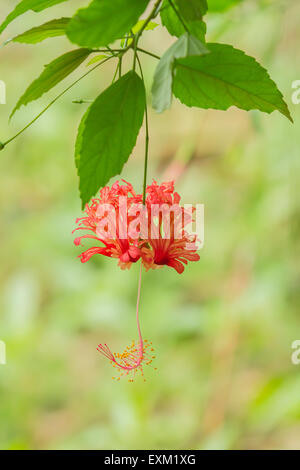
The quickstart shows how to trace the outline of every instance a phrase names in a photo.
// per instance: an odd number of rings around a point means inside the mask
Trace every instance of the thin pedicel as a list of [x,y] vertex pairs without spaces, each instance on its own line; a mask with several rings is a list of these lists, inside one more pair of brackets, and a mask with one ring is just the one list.
[[[105,357],[110,360],[111,364],[120,372],[120,376],[116,379],[119,380],[124,374],[129,375],[132,371],[135,376],[137,371],[140,371],[142,376],[144,376],[143,366],[150,365],[155,357],[153,354],[154,350],[152,346],[152,342],[148,342],[148,339],[143,340],[140,326],[139,315],[139,309],[141,289],[142,269],[142,264],[140,270],[138,288],[136,312],[136,319],[139,339],[137,345],[133,340],[130,346],[127,346],[123,353],[112,353],[106,343],[98,345],[97,350]],[[133,382],[133,378],[129,378],[129,382]]]

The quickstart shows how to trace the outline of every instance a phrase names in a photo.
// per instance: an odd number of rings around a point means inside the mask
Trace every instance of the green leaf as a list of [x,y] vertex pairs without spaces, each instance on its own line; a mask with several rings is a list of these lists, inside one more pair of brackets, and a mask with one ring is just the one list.
[[9,40],[4,44],[11,42],[15,42],[31,44],[35,44],[40,42],[48,38],[61,36],[65,34],[66,28],[70,20],[69,18],[61,18],[59,19],[55,19],[39,26],[31,29]]
[[75,70],[87,57],[92,52],[88,49],[76,49],[57,58],[49,64],[45,66],[45,68],[41,75],[29,86],[23,96],[19,100],[10,117],[12,117],[17,110],[22,106],[41,97],[45,93],[51,89]]
[[246,55],[243,51],[236,49],[229,45],[219,44],[207,44],[211,54],[175,60],[175,74],[173,82],[173,93],[180,101],[188,106],[194,106],[207,109],[209,108],[225,110],[232,106],[247,110],[256,109],[268,113],[278,110],[292,121],[291,115],[282,95],[263,67],[257,63],[255,59]]
[[105,46],[122,37],[136,24],[140,16],[146,8],[149,0],[95,0],[86,8],[80,9],[72,19],[67,29],[67,35],[71,41],[81,46],[88,47],[98,47]]
[[143,82],[135,72],[130,71],[102,93],[88,109],[80,125],[75,152],[75,156],[80,182],[80,192],[83,206],[89,201],[91,197],[113,177],[121,172],[133,149],[142,123],[146,104],[145,91]]
[[[167,29],[169,33],[173,36],[179,37],[185,33],[186,31],[182,23],[179,19],[177,15],[174,10],[169,3],[168,0],[164,0],[164,1],[160,15],[161,17],[162,23]],[[199,21],[185,21],[185,25],[186,25],[190,33],[204,43],[205,39],[206,29],[206,24],[201,20]]]
[[186,33],[185,33],[166,51],[160,60],[156,69],[152,89],[152,106],[157,112],[161,112],[167,109],[171,106],[172,98],[173,66],[175,58],[181,58],[194,55],[200,55],[209,53],[209,50],[196,38]]
[[207,4],[207,0],[174,0],[177,5],[179,12],[185,20],[191,21],[200,20],[201,20],[207,11],[208,7]]
[[16,18],[30,10],[32,10],[35,12],[39,12],[50,7],[63,2],[67,1],[69,0],[22,0],[15,8],[7,17],[0,27],[0,33],[2,33],[7,26]]

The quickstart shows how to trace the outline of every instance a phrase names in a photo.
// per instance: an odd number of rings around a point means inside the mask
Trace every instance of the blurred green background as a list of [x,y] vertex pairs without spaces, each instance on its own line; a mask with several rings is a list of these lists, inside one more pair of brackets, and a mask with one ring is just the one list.
[[[143,279],[141,312],[144,335],[155,344],[158,371],[146,370],[147,382],[138,379],[133,383],[112,381],[113,369],[96,351],[97,343],[104,341],[120,352],[136,336],[135,313],[138,267],[122,272],[114,260],[98,256],[83,266],[76,256],[81,252],[73,244],[72,230],[81,211],[73,153],[76,129],[86,105],[71,104],[74,99],[92,99],[109,84],[115,65],[105,65],[71,91],[25,134],[0,154],[0,259],[0,338],[7,344],[7,366],[0,366],[0,449],[300,449],[300,367],[291,363],[291,342],[300,338],[299,292],[299,154],[300,106],[291,104],[292,82],[300,78],[299,52],[300,34],[299,25],[300,5],[298,0],[246,0],[224,14],[208,16],[208,40],[229,43],[256,57],[270,72],[285,96],[295,121],[293,126],[277,112],[270,116],[231,109],[227,112],[188,109],[175,101],[171,110],[159,116],[150,110],[151,146],[149,177],[161,181],[176,178],[176,186],[186,203],[205,203],[205,245],[199,263],[191,263],[182,276],[167,268],[144,274]],[[0,79],[7,83],[7,105],[0,105],[1,141],[13,135],[62,89],[85,70],[85,65],[68,80],[38,102],[22,109],[9,125],[8,117],[19,96],[46,64],[59,54],[72,48],[65,39],[58,38],[33,46],[13,44],[1,49]],[[63,4],[39,14],[30,13],[16,20],[2,36],[3,41],[33,25],[71,13],[69,5]],[[143,131],[122,176],[141,189],[143,165]],[[146,34],[142,45],[161,55],[173,40],[162,27]],[[156,60],[143,56],[149,94]],[[12,0],[1,0],[1,21],[12,8]]]

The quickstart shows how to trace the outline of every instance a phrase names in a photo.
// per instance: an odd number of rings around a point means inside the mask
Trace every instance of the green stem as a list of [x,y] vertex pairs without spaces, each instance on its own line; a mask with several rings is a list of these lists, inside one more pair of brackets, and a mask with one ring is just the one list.
[[119,59],[119,68],[118,66],[119,74],[119,78],[121,78],[122,74],[122,55]]
[[139,38],[138,35],[134,41],[134,52],[133,67],[134,72],[136,67],[137,53],[137,47]]
[[121,49],[111,49],[105,48],[107,49],[94,49],[93,48],[92,53],[105,53],[114,52],[112,53],[116,52],[117,53],[121,51]]
[[137,51],[141,52],[150,56],[159,60],[160,60],[160,56],[159,56],[144,49],[137,47]]
[[112,84],[114,83],[119,70],[119,65],[120,63],[119,60],[112,80]]
[[[147,105],[147,100],[146,98],[145,107],[145,125],[146,129],[145,144],[145,152],[144,169],[143,190],[143,204],[145,204],[146,198],[147,176],[148,168],[149,146],[149,121]],[[138,56],[139,55],[136,56],[140,71],[142,80],[145,88],[145,82],[142,68],[140,60]],[[145,95],[146,93],[146,87],[145,89]]]
[[[121,78],[122,74],[122,65],[123,55],[120,55],[119,62],[119,78]],[[122,49],[126,49],[128,45],[128,34],[126,34],[126,35]]]
[[143,25],[139,31],[134,39],[134,53],[133,70],[135,70],[137,57],[137,52],[138,42],[140,38],[150,21],[156,17],[158,13],[160,4],[161,4],[162,0],[156,0],[156,1],[152,10],[149,15],[146,19]]

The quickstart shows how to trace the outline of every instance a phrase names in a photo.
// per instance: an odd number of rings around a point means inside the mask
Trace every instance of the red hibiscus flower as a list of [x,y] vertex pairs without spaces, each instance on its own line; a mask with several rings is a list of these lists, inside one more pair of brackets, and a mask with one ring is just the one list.
[[[142,195],[135,193],[131,184],[123,180],[124,184],[114,183],[111,188],[106,187],[101,190],[98,198],[92,199],[91,203],[85,207],[85,216],[76,220],[78,227],[74,230],[83,230],[89,232],[73,240],[76,246],[81,245],[83,239],[97,240],[97,246],[88,249],[79,255],[83,263],[89,260],[93,255],[98,254],[113,258],[118,258],[121,269],[131,268],[131,264],[141,260],[146,270],[153,269],[166,265],[175,269],[178,273],[182,273],[188,261],[197,261],[201,258],[197,255],[196,236],[188,233],[186,227],[193,219],[193,210],[189,211],[180,205],[180,195],[174,191],[174,182],[170,182],[159,184],[155,181],[147,187],[145,207],[142,203]],[[134,223],[135,231],[131,230]]]

